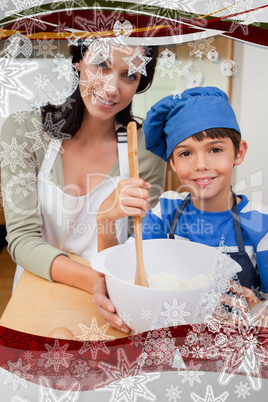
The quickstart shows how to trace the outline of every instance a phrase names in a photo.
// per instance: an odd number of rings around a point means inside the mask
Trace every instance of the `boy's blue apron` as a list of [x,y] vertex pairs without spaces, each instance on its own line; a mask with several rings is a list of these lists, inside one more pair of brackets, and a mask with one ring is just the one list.
[[[241,228],[236,198],[236,196],[233,192],[235,200],[232,209],[232,214],[234,227],[238,248],[238,252],[227,252],[228,255],[242,267],[242,271],[237,274],[240,284],[250,289],[260,287],[260,279],[257,271],[254,267],[245,249]],[[174,239],[174,233],[184,209],[190,202],[191,198],[189,193],[180,205],[175,214],[170,227],[169,238]]]

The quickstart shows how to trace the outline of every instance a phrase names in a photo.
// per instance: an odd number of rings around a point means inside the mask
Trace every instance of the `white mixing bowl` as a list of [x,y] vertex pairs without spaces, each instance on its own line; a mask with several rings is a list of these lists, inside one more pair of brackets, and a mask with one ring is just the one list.
[[[91,267],[105,275],[109,297],[114,304],[119,315],[132,330],[137,333],[161,327],[166,327],[174,325],[190,324],[194,322],[200,300],[205,300],[203,295],[210,297],[214,290],[212,285],[209,290],[205,287],[175,290],[166,290],[143,287],[132,284],[129,280],[134,282],[136,266],[135,242],[133,242],[109,248],[97,254],[91,261]],[[165,239],[143,240],[143,249],[144,263],[147,274],[165,272],[176,275],[180,280],[188,279],[200,274],[213,274],[214,279],[220,277],[229,263],[229,269],[222,277],[226,283],[235,273],[241,271],[241,267],[228,257],[211,247],[189,241]]]

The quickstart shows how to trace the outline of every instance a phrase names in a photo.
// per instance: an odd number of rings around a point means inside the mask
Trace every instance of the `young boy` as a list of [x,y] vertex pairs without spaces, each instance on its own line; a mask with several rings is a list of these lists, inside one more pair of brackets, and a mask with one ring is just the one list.
[[[168,238],[198,242],[216,248],[224,248],[229,255],[241,265],[243,271],[238,274],[240,284],[256,292],[260,286],[263,298],[268,298],[268,208],[251,204],[245,195],[238,196],[233,193],[231,187],[231,179],[234,166],[239,165],[243,162],[247,149],[247,143],[241,139],[241,133],[233,110],[225,93],[216,87],[191,88],[183,92],[180,98],[166,97],[154,105],[148,113],[144,125],[146,148],[170,163],[180,182],[189,191],[188,195],[170,191],[163,194],[155,208],[147,213],[142,223],[143,239]],[[102,283],[102,288],[97,288],[95,299],[100,306],[100,313],[113,324],[112,316],[107,317],[106,312],[101,308],[113,307],[99,294],[105,290]],[[140,200],[146,200],[146,184],[144,184],[141,197],[134,195],[131,205],[143,213],[147,206],[141,206]],[[112,243],[106,242],[102,240],[104,248]]]

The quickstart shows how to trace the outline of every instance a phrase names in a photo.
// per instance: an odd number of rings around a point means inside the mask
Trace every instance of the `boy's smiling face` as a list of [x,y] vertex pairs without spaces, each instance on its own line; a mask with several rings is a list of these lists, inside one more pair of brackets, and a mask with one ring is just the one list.
[[212,139],[207,137],[199,142],[191,136],[177,145],[173,152],[173,157],[169,158],[172,168],[177,175],[182,185],[190,192],[194,206],[199,209],[210,212],[219,212],[227,210],[232,207],[233,199],[230,189],[233,166],[241,164],[245,156],[247,149],[247,143],[242,139],[236,156],[233,144],[229,137]]

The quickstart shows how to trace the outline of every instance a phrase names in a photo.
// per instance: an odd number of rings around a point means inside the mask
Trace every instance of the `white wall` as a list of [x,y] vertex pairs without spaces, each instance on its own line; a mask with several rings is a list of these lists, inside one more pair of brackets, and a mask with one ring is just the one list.
[[242,136],[247,142],[249,147],[244,163],[237,168],[234,177],[233,183],[236,184],[235,190],[245,194],[253,201],[258,202],[262,202],[268,205],[268,165],[267,161],[268,157],[268,48],[235,41],[234,54],[234,58],[240,68],[240,73],[238,77],[233,80],[233,89],[232,104],[235,110],[242,132]]

